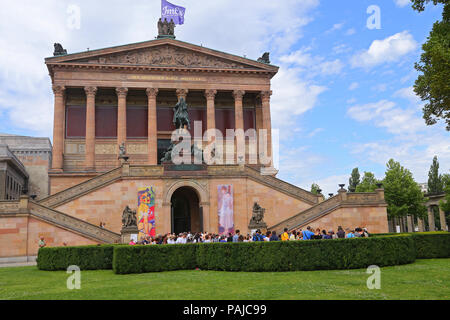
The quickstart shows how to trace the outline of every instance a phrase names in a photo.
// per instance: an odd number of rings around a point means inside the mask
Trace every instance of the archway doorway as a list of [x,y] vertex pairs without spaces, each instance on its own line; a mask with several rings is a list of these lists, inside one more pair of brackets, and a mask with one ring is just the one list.
[[171,200],[171,232],[177,234],[184,232],[202,232],[203,230],[202,208],[200,206],[199,198],[196,190],[190,187],[181,187],[173,193]]

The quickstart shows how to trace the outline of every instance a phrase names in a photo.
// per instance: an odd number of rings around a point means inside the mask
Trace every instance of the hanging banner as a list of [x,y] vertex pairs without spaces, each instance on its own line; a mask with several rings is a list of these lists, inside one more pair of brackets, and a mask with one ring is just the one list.
[[142,188],[138,189],[138,202],[137,219],[137,223],[139,231],[139,241],[148,236],[153,237],[157,236],[156,235],[155,222],[155,194],[154,190],[151,186],[150,188]]
[[234,216],[233,193],[233,185],[218,185],[218,206],[219,228],[219,234],[223,234],[228,235],[228,233],[234,233]]

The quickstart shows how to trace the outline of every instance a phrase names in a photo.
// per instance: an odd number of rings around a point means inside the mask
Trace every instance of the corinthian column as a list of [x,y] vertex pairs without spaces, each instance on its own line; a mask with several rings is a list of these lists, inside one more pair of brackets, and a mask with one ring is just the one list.
[[156,88],[148,88],[146,91],[148,98],[148,165],[157,165],[158,161],[157,157],[158,153],[157,146],[157,111],[156,100],[159,90]]
[[270,103],[270,98],[272,94],[272,91],[262,91],[260,94],[262,105],[263,130],[264,129],[265,129],[267,134],[267,155],[265,155],[271,159],[270,163],[270,167],[272,164],[272,145],[271,124]]
[[233,92],[233,96],[235,100],[235,124],[236,142],[236,146],[235,150],[237,163],[240,163],[245,161],[245,142],[244,129],[243,106],[243,96],[245,95],[245,91],[237,90]]
[[120,87],[115,89],[118,97],[118,119],[117,126],[118,124],[117,133],[117,143],[120,145],[125,142],[126,142],[127,132],[126,106],[126,102],[128,90],[128,88]]
[[95,170],[95,98],[97,90],[97,87],[84,87],[87,99],[86,106],[86,128],[85,151],[85,170]]
[[215,97],[217,93],[217,90],[205,90],[205,95],[207,102],[207,129],[210,133],[207,138],[209,138],[215,135],[209,130],[216,129],[215,120]]
[[64,139],[64,101],[65,87],[63,86],[54,85],[52,89],[54,93],[54,119],[53,140],[52,163],[52,170],[63,171],[63,161]]

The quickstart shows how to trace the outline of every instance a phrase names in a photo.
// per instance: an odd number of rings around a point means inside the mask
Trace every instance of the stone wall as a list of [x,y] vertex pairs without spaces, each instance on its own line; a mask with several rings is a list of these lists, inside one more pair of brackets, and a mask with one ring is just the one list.
[[307,226],[311,226],[315,231],[316,227],[327,231],[332,230],[336,233],[338,226],[342,226],[344,229],[348,228],[353,229],[359,227],[363,228],[366,227],[369,233],[385,233],[389,232],[388,227],[387,214],[385,206],[371,206],[369,207],[359,206],[353,207],[341,207],[318,219],[300,227],[304,230]]
[[72,232],[58,227],[37,219],[27,214],[22,215],[0,216],[0,258],[5,257],[17,257],[36,256],[39,248],[37,243],[42,235],[44,238],[47,246],[62,246],[64,242],[69,246],[74,245],[90,245],[99,243]]
[[102,222],[106,223],[106,228],[115,232],[120,232],[121,226],[121,215],[124,208],[128,205],[135,210],[137,206],[137,192],[139,188],[154,187],[156,194],[156,225],[157,233],[169,233],[171,228],[170,213],[170,196],[174,189],[184,186],[192,186],[200,196],[200,204],[203,208],[205,231],[218,232],[217,195],[217,186],[223,184],[232,184],[234,188],[234,199],[235,227],[243,232],[247,232],[248,226],[252,213],[253,205],[255,201],[266,208],[266,223],[274,224],[310,207],[309,204],[246,178],[220,179],[212,178],[210,179],[129,179],[121,180],[62,205],[55,209],[96,225]]

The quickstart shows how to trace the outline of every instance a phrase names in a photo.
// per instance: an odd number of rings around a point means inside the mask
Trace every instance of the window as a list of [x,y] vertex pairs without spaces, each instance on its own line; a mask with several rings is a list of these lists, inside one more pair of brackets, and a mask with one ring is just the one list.
[[67,106],[66,111],[66,138],[84,138],[86,133],[86,108],[83,106]]
[[117,116],[118,118],[117,111],[118,111],[116,106],[96,106],[95,115],[95,124],[96,138],[117,138]]
[[148,107],[139,107],[133,106],[131,107],[127,107],[127,138],[146,138],[148,135]]
[[249,129],[256,129],[256,113],[254,108],[250,108],[252,109],[245,109],[243,110],[244,122],[244,131],[246,131]]
[[226,129],[235,129],[235,114],[234,109],[230,108],[228,109],[216,109],[215,112],[216,129],[220,130],[221,131],[223,136],[225,137],[226,135]]

